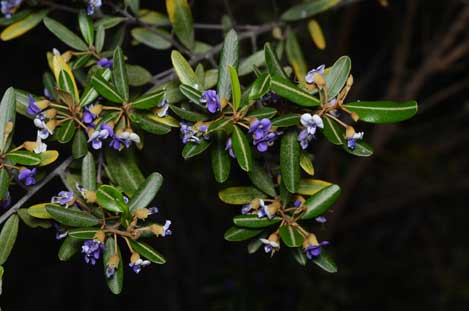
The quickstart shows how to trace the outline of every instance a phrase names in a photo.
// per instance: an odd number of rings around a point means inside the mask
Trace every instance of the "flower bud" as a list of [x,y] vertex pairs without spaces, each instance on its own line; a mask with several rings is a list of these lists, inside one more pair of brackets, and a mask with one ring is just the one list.
[[277,201],[274,201],[274,202],[267,206],[269,213],[267,214],[274,215],[278,212],[281,207],[281,203]]
[[326,84],[325,80],[321,74],[317,73],[315,73],[314,76],[314,80],[318,87],[321,88],[325,86]]
[[27,141],[23,143],[24,148],[28,151],[33,152],[35,149],[37,144],[36,143],[36,142],[31,141]]
[[359,118],[358,114],[357,114],[354,112],[353,111],[350,115],[352,119],[356,122],[360,119]]
[[260,204],[260,199],[255,199],[251,201],[250,204],[250,205],[253,210],[257,210],[259,208]]
[[109,265],[117,268],[119,264],[120,260],[118,255],[115,255],[111,256],[107,263]]
[[346,137],[349,138],[353,137],[353,136],[355,133],[355,131],[353,127],[351,126],[347,126],[346,129]]
[[96,240],[100,241],[102,243],[106,242],[105,241],[105,235],[104,231],[100,230],[98,230],[95,235],[94,238]]
[[134,214],[134,216],[138,218],[139,219],[144,220],[149,217],[149,213],[148,209],[144,208],[137,208]]
[[50,101],[48,100],[38,100],[40,101],[36,101],[35,104],[38,107],[42,110],[46,109],[50,104]]
[[5,132],[5,137],[9,137],[8,136],[13,130],[14,126],[13,122],[9,121],[6,125]]
[[66,51],[66,52],[62,54],[62,57],[65,62],[68,63],[72,57],[73,56],[72,51]]
[[163,226],[156,224],[152,224],[150,227],[151,232],[155,235],[158,236],[163,234],[164,233],[164,229]]
[[269,241],[279,244],[280,239],[278,233],[275,232],[271,234],[268,238]]
[[131,256],[131,260],[130,258],[131,263],[135,263],[136,262],[140,259],[140,255],[136,252],[133,252]]
[[319,243],[315,234],[311,233],[305,238],[305,239],[303,243],[303,248],[306,248],[311,245],[314,246],[319,245]]
[[103,108],[101,104],[96,104],[92,106],[89,109],[89,111],[97,116],[101,113]]
[[220,101],[221,109],[222,111],[227,104],[228,106],[228,100],[225,98],[221,98]]
[[96,192],[92,191],[86,190],[85,196],[84,196],[87,203],[95,203],[96,201]]
[[55,130],[56,124],[56,120],[54,119],[50,120],[46,123],[46,125],[47,129],[52,132]]
[[57,110],[53,108],[52,108],[45,110],[45,114],[46,118],[50,119],[54,119],[57,113]]

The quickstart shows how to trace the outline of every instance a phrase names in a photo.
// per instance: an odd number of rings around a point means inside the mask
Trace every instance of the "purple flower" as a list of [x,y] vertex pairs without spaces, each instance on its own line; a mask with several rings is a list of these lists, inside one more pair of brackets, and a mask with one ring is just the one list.
[[362,140],[364,135],[364,133],[362,132],[357,132],[359,133],[354,133],[351,137],[347,137],[347,147],[352,150],[354,150],[356,146],[356,140]]
[[325,66],[324,64],[308,72],[305,77],[305,82],[307,82],[309,84],[315,83],[316,82],[314,78],[315,74],[323,75],[324,73]]
[[323,224],[327,222],[327,221],[326,217],[322,216],[318,216],[320,217],[316,217],[315,220],[320,223]]
[[142,268],[147,266],[150,265],[150,261],[146,260],[142,260],[141,257],[134,262],[129,263],[129,265],[133,270],[134,272],[138,274],[142,269]]
[[52,197],[51,202],[52,203],[60,204],[60,205],[68,207],[69,203],[73,201],[74,199],[74,197],[73,192],[69,191],[60,191],[57,196]]
[[93,239],[94,240],[86,240],[82,246],[82,251],[85,255],[84,259],[87,264],[90,263],[94,266],[96,262],[100,257],[102,252],[104,251],[105,247],[103,243],[97,240]]
[[308,259],[313,259],[317,257],[321,254],[321,247],[329,245],[329,242],[327,241],[323,241],[318,244],[314,245],[311,244],[307,246],[304,250],[305,253]]
[[172,231],[169,229],[171,224],[171,221],[170,220],[166,220],[164,225],[163,227],[163,231],[162,235],[163,237],[167,236],[172,235]]
[[6,19],[11,18],[12,15],[16,10],[23,0],[5,0],[0,2],[1,8],[1,12],[4,16]]
[[26,168],[22,168],[24,169],[21,169],[18,175],[18,179],[23,182],[24,182],[25,185],[28,186],[35,184],[36,182],[35,176],[37,171],[36,168],[30,169]]
[[157,110],[157,115],[162,118],[167,116],[167,112],[169,107],[169,103],[167,99],[163,99],[159,104]]
[[117,267],[113,265],[108,264],[107,266],[106,264],[105,276],[108,278],[110,278],[115,274]]
[[215,113],[221,109],[220,99],[218,95],[215,90],[207,90],[202,93],[202,97],[200,98],[200,102],[206,104],[206,106],[207,110],[211,113]]
[[135,133],[127,131],[125,131],[120,133],[113,136],[109,146],[116,150],[120,151],[123,147],[129,148],[133,142],[137,144],[141,141],[139,136]]
[[300,206],[304,203],[302,201],[298,199],[299,200],[295,200],[294,202],[294,206],[297,208],[302,207]]
[[232,139],[230,136],[227,141],[225,146],[225,150],[227,150],[229,154],[232,158],[236,158],[236,154],[235,156],[232,146]]
[[48,89],[46,88],[44,88],[43,91],[44,96],[48,99],[51,99],[51,95]]
[[148,215],[156,214],[160,211],[159,210],[157,207],[151,207],[149,208],[148,209]]
[[258,198],[258,207],[257,204],[256,202],[256,208],[254,207],[252,203],[247,204],[242,207],[241,212],[243,215],[247,214],[255,209],[259,209],[259,207],[261,211],[262,210],[265,208],[265,204],[264,200]]
[[37,136],[38,134],[39,138],[44,139],[48,138],[49,136],[53,134],[53,131],[48,127],[46,121],[45,123],[46,117],[44,112],[40,112],[42,113],[37,114],[34,120],[33,121],[34,125],[38,128]]
[[263,152],[267,151],[268,147],[272,146],[274,142],[283,132],[269,132],[264,136],[259,139],[255,139],[254,142],[253,142],[259,152]]
[[281,102],[282,98],[275,93],[271,91],[268,92],[262,96],[260,100],[262,103],[269,104],[277,104]]
[[272,125],[270,120],[266,118],[263,119],[259,121],[257,119],[251,123],[249,129],[249,133],[253,133],[253,138],[256,140],[260,139],[266,135],[269,131],[271,129]]
[[194,124],[183,122],[185,121],[181,121],[180,124],[180,132],[183,144],[192,143],[198,144],[201,142],[201,138],[207,141],[210,137],[207,133],[208,127],[205,125],[200,125],[196,130],[193,125]]
[[7,192],[5,196],[1,202],[0,201],[0,206],[3,210],[4,209],[10,206],[11,202],[11,197],[10,192]]
[[320,116],[316,114],[312,116],[311,114],[305,112],[300,119],[300,123],[305,127],[299,134],[297,138],[303,150],[308,147],[311,140],[315,138],[315,134],[318,127],[323,128],[324,127],[323,122]]
[[29,101],[28,105],[27,112],[29,115],[35,115],[41,112],[41,108],[40,108],[36,105],[36,101],[34,99],[32,95],[29,95]]
[[266,239],[262,238],[260,240],[264,245],[264,249],[265,253],[271,253],[275,250],[278,250],[280,246],[278,242],[278,241],[271,240],[271,237],[268,238],[270,239]]
[[114,130],[109,124],[105,123],[100,126],[100,128],[93,132],[89,138],[88,142],[91,142],[92,146],[93,149],[97,150],[102,148],[102,140],[104,140],[110,137],[114,137]]
[[104,68],[112,69],[113,67],[113,60],[111,60],[107,58],[104,57],[104,58],[99,59],[96,64],[101,67]]
[[87,125],[92,123],[97,117],[97,115],[90,110],[94,107],[91,104],[90,107],[85,106],[84,108],[83,117],[82,119],[83,123]]
[[94,14],[95,10],[95,9],[99,9],[102,5],[102,1],[100,0],[88,0],[87,14],[90,15]]

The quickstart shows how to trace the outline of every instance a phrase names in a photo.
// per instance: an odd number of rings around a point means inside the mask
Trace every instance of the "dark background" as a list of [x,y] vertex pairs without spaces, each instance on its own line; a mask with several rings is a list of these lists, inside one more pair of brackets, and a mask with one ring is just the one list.
[[[174,236],[152,243],[169,260],[165,266],[152,265],[139,275],[126,271],[124,293],[116,297],[108,291],[103,279],[101,266],[93,267],[84,264],[81,255],[66,263],[58,262],[57,253],[60,244],[54,240],[55,230],[33,230],[22,225],[18,242],[5,266],[4,289],[0,304],[6,310],[21,310],[45,308],[52,310],[136,310],[140,309],[177,310],[265,310],[415,310],[417,306],[425,310],[467,310],[469,303],[469,249],[467,239],[467,205],[469,182],[468,148],[469,138],[468,124],[469,106],[467,102],[469,34],[469,5],[463,1],[422,0],[418,1],[390,0],[390,7],[382,8],[377,1],[369,0],[355,3],[319,16],[327,41],[326,51],[318,51],[308,37],[304,23],[295,24],[309,65],[332,64],[337,57],[347,54],[352,58],[355,83],[350,99],[418,99],[420,110],[416,117],[397,126],[363,126],[367,140],[375,147],[376,153],[371,159],[357,160],[326,142],[319,142],[314,145],[316,177],[338,183],[344,190],[342,198],[329,213],[329,224],[319,231],[319,236],[332,242],[329,249],[338,263],[339,272],[331,276],[313,265],[301,267],[284,251],[271,258],[260,251],[253,255],[247,254],[246,243],[229,243],[223,240],[223,234],[238,209],[220,203],[217,198],[218,185],[213,180],[208,156],[184,162],[180,156],[181,145],[176,132],[163,137],[147,137],[147,146],[140,155],[144,171],[160,171],[165,177],[165,183],[156,201],[163,216],[173,220]],[[41,75],[47,68],[45,52],[55,47],[65,48],[41,26],[20,39],[0,44],[1,60],[0,89],[4,90],[11,85],[38,93],[42,92]],[[275,20],[278,13],[299,1],[277,0],[278,9],[273,8],[274,1],[229,1],[231,13],[238,24],[258,24]],[[132,48],[127,39],[125,51],[130,63],[143,65],[155,74],[170,67],[169,53],[140,46]],[[193,1],[194,20],[205,23],[218,23],[227,10],[224,1]],[[196,31],[198,40],[216,44],[222,39],[221,31]],[[58,182],[40,194],[45,200],[63,188]],[[28,120],[21,118],[23,134],[33,136],[34,132]],[[242,184],[246,177],[240,173],[231,177],[229,184]],[[162,3],[143,1],[142,7],[164,8]],[[58,12],[53,14],[56,18],[74,23],[70,16]],[[264,35],[259,42],[271,39]]]

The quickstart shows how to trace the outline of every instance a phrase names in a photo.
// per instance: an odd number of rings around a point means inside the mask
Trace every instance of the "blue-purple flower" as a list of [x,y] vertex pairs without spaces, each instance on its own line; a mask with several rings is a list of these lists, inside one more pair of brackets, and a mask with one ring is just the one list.
[[163,237],[167,236],[172,235],[172,231],[170,230],[171,222],[170,220],[166,220],[164,225],[154,224],[150,226],[150,230],[157,236],[161,236]]
[[131,147],[132,142],[137,144],[141,141],[139,136],[136,133],[128,131],[124,131],[119,133],[112,136],[112,139],[109,146],[116,150],[120,151],[124,146],[127,148]]
[[29,100],[28,104],[27,113],[30,115],[35,115],[41,112],[42,109],[41,108],[37,106],[36,102],[32,95],[29,95]]
[[167,99],[163,99],[159,104],[157,108],[155,110],[158,116],[162,118],[167,116],[168,113],[169,103]]
[[56,240],[60,240],[65,238],[68,234],[68,232],[62,227],[55,223],[54,222],[54,226],[56,230]]
[[142,269],[142,268],[147,266],[151,264],[151,262],[147,260],[143,260],[140,258],[139,258],[133,262],[130,262],[129,265],[133,270],[134,272],[138,274]]
[[115,273],[118,267],[120,260],[119,256],[116,254],[112,256],[111,256],[106,265],[105,274],[105,275],[107,278],[111,278]]
[[314,219],[319,223],[323,224],[327,222],[327,221],[326,217],[322,216],[319,216]]
[[228,151],[229,155],[233,158],[236,158],[236,156],[233,150],[232,143],[232,139],[230,136],[227,140],[225,147],[225,150]]
[[315,134],[318,127],[323,128],[324,127],[323,122],[320,116],[316,114],[312,116],[310,113],[304,113],[300,119],[300,123],[305,127],[299,134],[297,138],[301,145],[302,149],[306,149],[309,145],[310,141],[315,138]]
[[67,207],[72,204],[74,200],[74,196],[73,192],[69,191],[60,191],[57,196],[52,197],[51,199],[51,203],[54,203],[62,205]]
[[358,133],[354,133],[351,137],[348,137],[346,138],[347,142],[347,147],[352,150],[354,150],[356,146],[356,140],[362,140],[364,135],[364,132],[356,132]]
[[28,169],[30,168],[22,168],[19,173],[18,175],[18,179],[23,182],[26,186],[34,185],[36,182],[35,176],[37,171],[36,168]]
[[276,214],[279,210],[281,206],[281,205],[278,201],[274,201],[274,202],[268,205],[260,205],[258,210],[257,213],[258,217],[261,218],[266,217],[269,219],[273,219]]
[[249,129],[249,133],[252,133],[254,140],[258,140],[262,138],[268,133],[272,126],[272,124],[270,120],[266,118],[265,118],[261,120],[255,119],[250,125]]
[[244,215],[250,213],[250,212],[256,210],[263,209],[265,208],[265,204],[264,200],[260,199],[255,199],[248,204],[244,205],[241,210],[241,213]]
[[207,110],[211,113],[216,113],[216,112],[221,110],[220,98],[219,97],[215,90],[207,90],[203,92],[201,97],[200,100],[201,103],[205,103],[206,105]]
[[303,202],[302,200],[298,199],[294,201],[294,207],[298,208],[302,206]]
[[279,250],[280,246],[279,241],[279,237],[277,233],[272,233],[268,238],[268,239],[261,238],[260,240],[264,245],[264,249],[265,253],[269,253],[273,254],[274,252]]
[[17,9],[22,2],[24,0],[5,0],[0,2],[1,9],[1,13],[3,14],[6,19],[11,18],[12,14],[16,12]]
[[259,152],[263,152],[267,151],[268,147],[273,146],[274,142],[283,132],[269,132],[264,136],[259,139],[254,139],[253,143],[256,147]]
[[87,14],[90,15],[94,14],[95,10],[100,8],[102,5],[102,1],[100,0],[88,0]]
[[94,266],[96,262],[100,257],[105,248],[104,244],[102,242],[95,239],[91,239],[93,240],[86,240],[82,246],[82,251],[85,255],[84,259],[87,264],[90,263]]
[[317,238],[314,234],[310,233],[305,239],[303,243],[303,245],[304,251],[308,259],[313,259],[317,257],[321,254],[321,247],[329,245],[329,242],[327,241],[318,242]]
[[92,146],[93,149],[98,150],[102,148],[102,141],[110,137],[114,137],[114,131],[112,127],[108,124],[106,123],[102,123],[104,124],[101,124],[100,128],[94,131],[89,138],[88,142],[91,142]]
[[103,68],[113,69],[113,60],[105,57],[100,59],[95,63],[99,66]]
[[51,135],[53,134],[53,130],[48,126],[55,126],[54,121],[46,123],[46,116],[44,112],[40,112],[42,113],[37,114],[34,120],[33,121],[34,124],[38,129],[37,135],[42,139],[48,138],[50,134]]
[[4,209],[10,206],[11,202],[11,197],[10,192],[7,192],[4,198],[3,199],[2,201],[1,199],[0,206],[3,210]]
[[88,125],[94,122],[94,120],[96,120],[102,109],[102,106],[100,105],[87,105],[89,106],[85,106],[84,109],[82,120],[84,124]]
[[194,127],[193,124],[184,122],[185,121],[181,121],[180,124],[180,131],[181,137],[183,144],[192,143],[199,144],[201,141],[201,139],[209,140],[209,135],[207,134],[208,128],[206,125],[201,125],[197,128]]
[[323,75],[324,73],[325,65],[323,64],[314,69],[313,69],[306,74],[305,77],[305,82],[309,84],[315,83],[318,81],[315,81],[315,76],[316,74]]

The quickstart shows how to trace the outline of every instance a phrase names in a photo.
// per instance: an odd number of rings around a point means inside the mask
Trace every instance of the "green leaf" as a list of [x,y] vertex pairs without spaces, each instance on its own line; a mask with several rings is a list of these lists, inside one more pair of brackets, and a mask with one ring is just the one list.
[[240,104],[241,100],[241,88],[238,75],[237,74],[236,69],[230,65],[228,65],[231,83],[232,93],[232,100],[234,107],[235,111],[239,109]]
[[299,125],[300,121],[300,115],[292,113],[288,113],[290,114],[286,114],[280,115],[272,119],[272,126],[279,127],[286,127],[295,126]]
[[266,239],[268,236],[265,232],[261,234],[260,234],[258,238],[252,239],[247,246],[248,252],[250,254],[254,254],[260,247],[264,245],[260,239],[262,238]]
[[53,219],[62,224],[67,226],[78,227],[90,227],[95,226],[100,222],[97,218],[92,215],[82,211],[74,210],[70,208],[66,208],[59,205],[50,204],[46,205],[46,209]]
[[276,197],[277,195],[274,184],[272,180],[272,176],[263,168],[258,164],[254,162],[253,163],[252,169],[248,174],[248,175],[252,183],[258,188],[267,194],[272,197]]
[[163,176],[156,172],[149,175],[145,181],[135,193],[130,200],[128,204],[128,207],[131,212],[138,208],[146,208],[152,201],[158,192],[163,182]]
[[235,226],[233,226],[227,230],[224,235],[224,239],[228,241],[235,242],[247,240],[258,235],[258,234],[262,232],[262,229],[251,229],[243,228]]
[[388,101],[378,101],[370,102],[360,101],[358,102],[354,102],[344,105],[348,110],[356,113],[359,117],[361,121],[380,124],[385,123],[392,123],[404,121],[414,116],[417,112],[417,103],[414,101],[408,101],[403,103]]
[[231,161],[228,153],[225,149],[225,144],[226,140],[224,135],[219,132],[215,139],[216,143],[211,151],[211,159],[212,169],[215,179],[218,183],[222,183],[226,181],[230,175],[231,165]]
[[28,213],[33,217],[41,219],[52,219],[51,215],[47,212],[46,207],[49,203],[40,203],[42,204],[37,204],[32,206],[27,209]]
[[169,24],[169,20],[167,16],[159,12],[154,11],[146,9],[141,9],[139,12],[139,20],[152,25],[161,26],[167,25]]
[[313,195],[320,191],[321,190],[333,184],[330,183],[322,180],[314,179],[301,179],[298,188],[297,192],[298,194],[307,195]]
[[122,49],[118,47],[114,50],[113,59],[113,65],[112,74],[114,86],[116,87],[116,90],[122,98],[127,102],[129,98],[129,91],[128,80],[127,69]]
[[152,114],[150,113],[146,114],[138,113],[135,112],[130,114],[130,120],[131,118],[133,124],[135,124],[141,128],[142,129],[150,133],[157,135],[163,135],[168,133],[171,131],[171,127],[167,125],[157,122],[151,118]]
[[123,150],[119,152],[109,149],[105,149],[105,157],[107,165],[108,170],[111,175],[111,179],[117,182],[122,190],[127,194],[131,196],[134,192],[138,190],[145,179],[143,175],[137,165],[136,160],[130,150]]
[[150,261],[157,264],[162,264],[166,263],[166,262],[165,258],[150,246],[144,242],[136,241],[130,239],[128,240],[134,250],[142,256],[149,260]]
[[202,140],[201,139],[200,143],[192,143],[190,142],[185,145],[183,149],[182,154],[183,158],[186,160],[200,154],[206,150],[210,145],[212,141]]
[[321,249],[321,254],[317,257],[313,259],[314,263],[325,271],[331,273],[336,273],[337,271],[337,267],[335,263],[332,259],[324,249]]
[[85,10],[80,10],[79,15],[79,25],[81,33],[86,42],[89,46],[93,45],[94,41],[94,26],[91,19],[87,14]]
[[169,18],[173,27],[174,32],[180,41],[189,49],[193,48],[194,44],[194,37],[193,22],[191,10],[187,0],[166,0],[166,6]]
[[157,50],[164,50],[169,49],[172,45],[170,41],[165,38],[170,38],[171,35],[167,32],[163,30],[158,29],[154,29],[150,30],[146,28],[142,27],[132,28],[131,33],[132,37],[137,41],[147,46]]
[[334,203],[338,199],[340,195],[341,190],[339,186],[335,185],[331,185],[321,190],[310,197],[305,201],[304,205],[306,209],[305,213],[302,215],[301,219],[310,219],[315,218],[324,214]]
[[278,76],[286,80],[288,77],[281,66],[276,54],[275,53],[272,49],[270,43],[266,43],[264,47],[265,59],[267,65],[268,71],[271,76]]
[[340,2],[340,0],[317,0],[313,1],[304,2],[291,8],[282,14],[281,18],[286,21],[293,21],[303,19],[310,17],[327,10]]
[[80,130],[75,134],[73,142],[72,149],[73,158],[76,159],[83,158],[81,157],[85,156],[88,151],[87,139],[83,131],[81,130]]
[[95,26],[96,29],[100,27],[103,27],[103,29],[109,29],[114,27],[127,20],[127,18],[123,17],[104,17],[95,22],[94,26]]
[[302,249],[303,248],[296,248],[292,249],[294,259],[301,265],[304,266],[306,266],[307,262],[307,258]]
[[182,84],[179,87],[182,94],[193,103],[202,108],[205,110],[206,109],[204,105],[200,103],[200,101],[202,94],[199,90],[192,87],[188,85]]
[[96,234],[99,229],[100,228],[75,228],[77,229],[72,229],[68,230],[68,235],[74,239],[83,240],[93,239],[96,235]]
[[345,151],[356,156],[363,157],[368,157],[372,155],[373,154],[373,150],[371,146],[365,142],[361,141],[356,141],[356,145],[354,149],[353,150],[347,147],[346,143],[342,146]]
[[36,218],[32,217],[29,213],[27,208],[21,208],[17,210],[17,213],[21,220],[28,226],[32,228],[38,228],[38,227],[46,229],[50,228],[52,225],[51,221]]
[[95,47],[97,52],[100,53],[101,53],[102,50],[104,45],[105,39],[105,29],[104,27],[100,25],[101,26],[97,26],[97,29],[95,39]]
[[286,47],[286,52],[289,62],[292,66],[295,74],[298,81],[303,81],[306,74],[307,68],[303,54],[297,38],[294,31],[289,29],[287,34]]
[[307,92],[301,89],[290,81],[279,76],[273,76],[271,79],[271,89],[280,96],[287,99],[292,102],[300,106],[311,107],[319,106],[320,102],[318,99]]
[[109,185],[103,185],[98,188],[96,195],[96,201],[100,206],[109,211],[119,213],[124,213],[128,211],[128,207],[125,203],[122,193],[114,187]]
[[85,66],[92,61],[93,58],[92,55],[81,55],[83,56],[79,56],[72,64],[71,62],[72,68],[73,71],[74,69],[76,74],[77,72],[76,70],[81,68]]
[[88,152],[82,161],[81,174],[81,183],[84,188],[91,191],[96,191],[96,167],[93,155],[91,152]]
[[208,133],[219,131],[231,132],[233,124],[233,122],[231,118],[222,118],[210,124],[208,128]]
[[3,201],[7,196],[7,195],[9,188],[10,180],[8,172],[3,166],[1,169],[0,167],[0,201]]
[[181,83],[188,85],[195,88],[198,87],[202,87],[202,84],[199,82],[197,77],[191,66],[179,51],[173,50],[171,54],[171,58],[174,69]]
[[101,95],[107,99],[112,102],[119,103],[121,103],[125,100],[121,96],[106,79],[102,77],[99,75],[94,75],[91,80],[91,84],[96,91]]
[[6,90],[4,94],[0,104],[0,153],[3,153],[8,150],[11,142],[11,131],[14,127],[15,123],[15,115],[16,105],[15,90],[11,87]]
[[249,172],[252,168],[253,164],[250,145],[244,133],[237,125],[233,126],[232,143],[232,147],[239,165],[243,170]]
[[23,165],[33,166],[37,165],[41,162],[41,158],[40,155],[32,152],[21,150],[16,151],[10,152],[6,154],[7,159],[18,164]]
[[291,247],[298,247],[302,245],[304,238],[296,226],[283,226],[279,228],[279,234],[282,240],[285,244],[286,246]]
[[80,249],[83,243],[83,241],[67,236],[63,242],[59,250],[58,255],[59,260],[63,261],[67,261],[71,259]]
[[124,2],[126,6],[127,6],[131,9],[132,13],[136,14],[136,16],[139,12],[140,2],[140,0],[125,0]]
[[159,105],[164,98],[164,91],[158,91],[150,93],[141,96],[132,102],[132,107],[136,109],[150,109],[155,107]]
[[265,95],[270,89],[271,85],[271,81],[270,77],[268,73],[262,73],[254,82],[249,94],[249,99],[254,100],[258,99]]
[[324,127],[322,131],[325,137],[332,143],[336,145],[343,145],[345,142],[345,131],[344,127],[343,127],[334,120],[326,115],[323,119]]
[[217,92],[221,100],[225,99],[229,101],[231,94],[231,86],[229,67],[230,66],[237,68],[239,60],[239,47],[238,36],[235,30],[230,30],[226,36],[224,41],[219,64],[219,69],[217,87]]
[[210,118],[206,115],[198,112],[187,110],[188,109],[178,107],[174,105],[170,105],[170,108],[176,115],[185,120],[193,122],[204,121]]
[[351,59],[347,56],[343,56],[338,59],[325,75],[326,86],[328,93],[328,98],[332,98],[336,97],[344,86],[349,76],[351,68]]
[[[24,90],[15,89],[16,105],[16,112],[30,119],[34,119],[34,116],[32,116],[27,113],[27,109],[29,104],[29,92],[23,91]],[[53,86],[55,89],[56,85],[55,80],[53,80]],[[37,99],[38,97],[33,95],[33,98]]]
[[231,187],[221,190],[218,195],[221,201],[228,204],[239,205],[249,204],[252,200],[266,198],[266,194],[253,187]]
[[85,42],[62,24],[53,19],[46,17],[43,21],[46,27],[59,39],[67,45],[71,47],[76,50],[83,51],[87,51],[88,47]]
[[[124,270],[123,266],[124,264],[119,246],[115,243],[114,238],[111,237],[106,240],[105,249],[103,255],[104,273],[107,268],[107,264],[111,257],[117,253],[119,258],[119,262],[118,266],[114,275],[110,278],[105,277],[106,282],[109,288],[113,294],[119,294],[122,292],[123,284]],[[117,251],[116,247],[117,245]]]
[[250,214],[248,215],[241,215],[235,216],[233,220],[234,224],[241,227],[252,228],[265,228],[280,222],[282,218],[278,217],[275,217],[271,219],[270,219],[266,217],[260,218],[255,214]]
[[314,168],[310,154],[307,153],[303,151],[300,156],[300,167],[308,174],[312,176],[315,174]]
[[248,74],[252,72],[254,67],[260,67],[264,65],[265,65],[265,53],[263,50],[259,50],[261,51],[258,51],[246,58],[241,61],[238,68],[238,74],[239,76],[243,76]]
[[40,10],[29,15],[25,18],[18,21],[4,29],[0,35],[0,39],[4,41],[8,41],[18,37],[24,34],[37,26],[49,12],[48,8],[43,10]]
[[75,120],[69,120],[65,122],[55,131],[55,136],[60,143],[67,143],[71,141],[76,131],[76,125],[74,121]]
[[260,120],[264,118],[269,118],[269,119],[276,115],[278,111],[274,108],[270,107],[262,107],[264,108],[257,109],[250,112],[245,116],[249,117],[253,117],[256,118]]
[[296,193],[300,182],[300,147],[299,143],[297,139],[297,135],[296,131],[286,133],[281,139],[280,154],[280,167],[281,171],[282,179],[288,191],[292,193]]
[[[95,88],[92,85],[92,83],[89,83],[81,95],[80,104],[81,107],[85,106],[93,102],[99,95]],[[107,69],[99,69],[95,74],[95,75],[99,75],[105,81],[109,81],[111,77],[112,73],[111,70],[106,68]]]
[[3,265],[7,260],[11,252],[16,240],[18,232],[19,224],[19,219],[17,215],[13,214],[8,219],[5,223],[0,233],[0,265]]
[[142,86],[146,84],[151,82],[152,76],[150,72],[144,68],[140,66],[136,65],[131,65],[127,64],[128,84],[135,87]]

